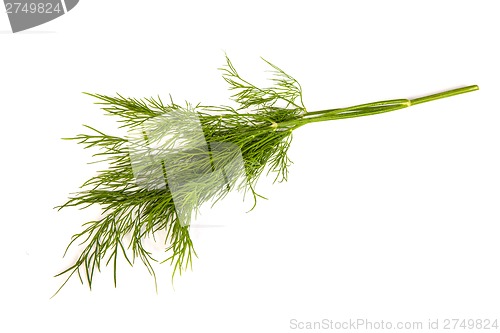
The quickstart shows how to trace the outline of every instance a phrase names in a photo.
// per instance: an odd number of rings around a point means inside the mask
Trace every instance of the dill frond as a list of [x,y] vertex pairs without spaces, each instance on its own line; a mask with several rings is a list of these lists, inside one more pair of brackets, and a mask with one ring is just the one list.
[[[73,236],[66,250],[77,244],[81,250],[79,257],[71,266],[56,276],[67,276],[57,294],[72,276],[76,276],[91,289],[95,274],[108,264],[113,266],[115,287],[117,283],[117,258],[122,255],[131,266],[139,259],[157,283],[153,264],[158,261],[170,263],[173,268],[172,276],[189,268],[196,254],[189,232],[189,223],[192,216],[204,202],[218,202],[234,189],[252,194],[254,202],[253,209],[260,195],[255,191],[256,183],[265,171],[275,174],[275,181],[287,181],[290,160],[287,153],[291,143],[293,130],[310,123],[371,115],[400,109],[437,99],[476,90],[478,86],[470,86],[412,100],[400,99],[364,104],[351,107],[308,112],[303,104],[302,89],[297,80],[266,60],[271,72],[270,87],[257,87],[239,75],[230,59],[226,55],[226,65],[221,68],[223,78],[229,85],[236,108],[226,106],[178,105],[172,101],[165,103],[159,97],[139,99],[118,95],[114,97],[97,94],[87,94],[96,99],[104,112],[116,118],[122,128],[127,130],[128,135],[124,137],[112,136],[90,126],[85,126],[89,132],[69,138],[86,148],[98,148],[94,156],[107,163],[107,168],[85,182],[79,191],[58,209],[73,207],[85,208],[96,204],[103,209],[100,219],[83,224],[83,230]],[[167,259],[160,260],[144,247],[145,238],[158,236],[161,230]]]

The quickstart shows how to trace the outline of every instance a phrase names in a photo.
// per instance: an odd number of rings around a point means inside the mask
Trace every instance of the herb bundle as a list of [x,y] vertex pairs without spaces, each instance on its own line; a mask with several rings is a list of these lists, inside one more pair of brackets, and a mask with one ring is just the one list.
[[67,202],[58,208],[99,205],[104,210],[101,218],[84,224],[81,232],[74,235],[66,251],[75,243],[84,248],[72,266],[55,276],[67,276],[59,291],[75,274],[91,288],[94,275],[104,265],[113,264],[114,282],[116,287],[117,258],[122,255],[131,266],[139,258],[157,283],[152,263],[158,260],[144,247],[144,240],[162,231],[165,235],[167,258],[162,261],[173,265],[173,275],[187,269],[196,255],[189,233],[190,216],[205,202],[217,202],[234,189],[251,194],[255,204],[260,196],[255,190],[256,182],[263,173],[274,173],[277,181],[286,181],[291,161],[287,156],[294,130],[310,123],[366,116],[393,111],[430,101],[476,90],[477,86],[473,85],[415,99],[394,99],[342,108],[308,112],[303,103],[301,86],[295,79],[276,66],[264,60],[270,66],[272,87],[265,88],[257,87],[240,76],[227,56],[226,65],[221,69],[224,79],[233,93],[232,98],[239,107],[178,105],[171,100],[166,104],[159,98],[131,99],[120,95],[113,97],[98,94],[91,94],[106,113],[116,117],[129,134],[123,137],[109,135],[89,126],[85,127],[91,132],[70,138],[87,148],[98,148],[97,156],[107,162],[108,167],[84,183],[79,192],[70,197]]

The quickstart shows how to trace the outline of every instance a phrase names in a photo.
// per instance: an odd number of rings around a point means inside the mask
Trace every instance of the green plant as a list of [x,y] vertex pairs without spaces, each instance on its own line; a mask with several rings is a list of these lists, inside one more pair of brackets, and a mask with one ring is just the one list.
[[[71,138],[86,148],[96,147],[100,151],[94,155],[105,160],[109,167],[84,183],[80,191],[59,208],[98,205],[104,210],[101,219],[85,223],[83,231],[73,236],[68,248],[75,243],[83,245],[83,250],[72,266],[57,275],[68,275],[63,285],[76,273],[91,289],[95,272],[100,270],[103,265],[113,264],[115,287],[118,256],[122,255],[131,265],[139,258],[156,280],[152,262],[156,260],[143,244],[144,239],[165,230],[168,258],[162,261],[173,264],[173,274],[180,273],[191,265],[195,253],[189,233],[190,214],[206,201],[217,202],[233,189],[245,191],[253,196],[254,208],[259,196],[254,189],[256,183],[265,170],[275,174],[277,181],[287,180],[290,161],[286,155],[292,139],[292,132],[302,126],[310,123],[372,115],[401,109],[418,104],[476,90],[477,86],[473,85],[415,99],[395,99],[341,108],[308,112],[303,103],[301,86],[295,79],[274,65],[266,61],[272,72],[272,86],[267,88],[257,87],[240,76],[227,56],[226,65],[220,70],[233,93],[232,98],[238,104],[237,108],[225,106],[179,105],[170,100],[166,105],[159,97],[140,99],[92,94],[106,113],[117,117],[122,127],[140,138],[136,143],[132,137],[111,136],[89,126],[90,134],[81,134]],[[174,149],[178,142],[186,142],[186,134],[191,132],[193,124],[200,127],[202,135],[189,138],[189,149]],[[167,158],[157,158],[158,152],[168,151]]]

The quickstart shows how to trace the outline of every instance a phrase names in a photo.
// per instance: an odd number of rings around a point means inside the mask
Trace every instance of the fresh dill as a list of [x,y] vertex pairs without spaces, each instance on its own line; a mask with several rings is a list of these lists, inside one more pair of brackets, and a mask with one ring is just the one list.
[[83,230],[73,236],[67,250],[74,244],[81,245],[81,254],[71,266],[57,275],[66,277],[58,292],[72,276],[76,275],[91,288],[95,274],[104,266],[113,265],[115,287],[117,282],[117,260],[120,255],[132,266],[139,258],[157,283],[153,263],[159,260],[144,246],[144,239],[165,231],[166,257],[162,262],[169,262],[173,268],[172,276],[189,268],[196,254],[189,232],[190,215],[204,203],[210,201],[216,202],[235,189],[251,194],[255,204],[260,196],[254,189],[259,178],[266,170],[275,174],[275,181],[287,180],[290,161],[287,155],[295,129],[310,123],[364,116],[393,111],[429,101],[477,90],[477,86],[469,86],[415,99],[397,99],[359,105],[351,107],[308,112],[304,106],[301,86],[295,79],[276,66],[265,60],[272,73],[271,86],[266,88],[257,87],[239,75],[230,59],[226,55],[226,65],[221,69],[223,78],[229,85],[236,108],[227,106],[178,105],[171,100],[165,104],[160,97],[139,99],[119,95],[112,97],[99,94],[87,94],[97,99],[104,113],[117,117],[118,121],[131,135],[123,137],[109,135],[90,126],[86,126],[89,132],[70,138],[86,148],[98,148],[95,156],[107,162],[107,169],[101,171],[84,183],[81,190],[57,208],[99,206],[103,209],[101,218],[83,224]]

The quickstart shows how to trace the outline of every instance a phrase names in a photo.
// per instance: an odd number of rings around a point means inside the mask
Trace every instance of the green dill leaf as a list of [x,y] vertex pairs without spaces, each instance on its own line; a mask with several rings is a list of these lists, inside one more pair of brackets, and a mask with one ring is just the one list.
[[[106,168],[84,182],[79,191],[71,196],[59,209],[70,207],[86,208],[95,204],[103,209],[100,219],[83,223],[83,230],[72,237],[64,255],[74,246],[78,246],[80,254],[73,264],[55,276],[67,276],[56,295],[75,274],[92,289],[95,274],[105,266],[112,265],[114,285],[117,286],[118,257],[123,256],[132,267],[139,259],[156,282],[156,276],[153,266],[154,262],[171,263],[173,277],[192,267],[192,260],[197,255],[189,233],[191,216],[206,202],[218,202],[234,189],[252,195],[254,209],[258,198],[265,198],[255,191],[257,182],[263,174],[273,173],[277,182],[286,181],[291,163],[288,154],[292,139],[292,132],[305,124],[371,115],[393,111],[429,101],[477,90],[478,86],[469,86],[411,100],[399,99],[363,104],[350,107],[307,112],[303,102],[302,89],[297,80],[267,60],[263,59],[269,68],[271,87],[258,87],[240,76],[232,62],[226,54],[226,64],[220,69],[224,80],[228,83],[236,107],[225,106],[179,105],[172,101],[165,103],[159,97],[142,99],[86,93],[95,99],[106,115],[113,116],[129,135],[123,137],[110,135],[91,126],[83,125],[90,132],[65,139],[75,141],[86,149],[98,149],[94,155],[99,163],[106,162]],[[161,231],[167,259],[158,259],[143,244],[148,237],[156,240]]]

